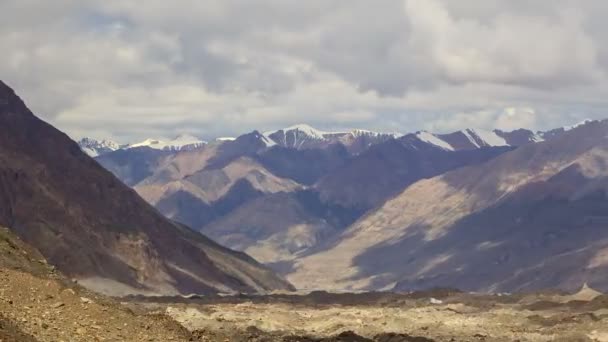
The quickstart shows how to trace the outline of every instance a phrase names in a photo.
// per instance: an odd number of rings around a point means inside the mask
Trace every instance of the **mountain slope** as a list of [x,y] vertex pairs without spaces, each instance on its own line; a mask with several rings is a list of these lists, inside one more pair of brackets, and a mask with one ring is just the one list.
[[334,169],[342,165],[350,156],[346,147],[341,144],[334,144],[324,148],[314,148],[299,150],[277,146],[258,154],[255,158],[262,165],[277,176],[294,180],[301,184],[308,185],[312,185],[325,175]]
[[247,256],[221,247],[205,237],[167,220],[135,193],[80,150],[79,146],[65,135],[34,116],[8,86],[0,82],[0,225],[8,226],[22,239],[35,247],[52,263],[69,276],[79,279],[82,283],[105,292],[174,293],[210,293],[220,291],[259,291],[290,288],[288,284]]
[[392,288],[403,290],[443,286],[480,291],[501,291],[530,290],[551,287],[578,289],[586,282],[597,288],[608,289],[608,282],[602,275],[608,266],[608,233],[605,229],[608,183],[608,121],[583,125],[545,142],[525,145],[478,166],[459,169],[434,178],[416,182],[377,210],[362,218],[320,252],[299,261],[289,279],[299,286],[313,288],[367,289]]
[[134,186],[148,177],[152,176],[157,169],[166,161],[164,160],[173,154],[169,151],[153,149],[148,147],[138,147],[140,148],[121,149],[103,154],[95,158],[103,167],[112,173],[126,184],[130,186]]
[[466,129],[446,134],[434,134],[423,131],[415,134],[419,139],[447,150],[453,151],[477,149],[487,147],[493,147],[508,146],[515,147],[525,145],[525,144],[538,142],[543,140],[542,133],[535,133],[529,130],[524,129],[520,129],[508,132],[499,130],[488,131],[481,129]]
[[229,214],[203,227],[202,231],[207,235],[226,246],[241,250],[256,256],[261,262],[268,263],[283,261],[293,259],[299,252],[316,245],[319,240],[333,235],[336,228],[307,208],[296,196],[283,192],[256,198],[237,208]]
[[[281,192],[267,193],[262,196],[251,197],[226,211],[221,212],[212,220],[207,213],[204,218],[211,223],[204,225],[193,225],[225,246],[243,251],[266,263],[282,263],[276,269],[288,268],[288,263],[314,250],[322,242],[330,239],[368,211],[417,180],[434,176],[458,167],[484,162],[511,149],[496,147],[462,151],[447,151],[419,141],[413,135],[392,140],[374,146],[361,154],[347,159],[333,161],[340,166],[327,167],[327,175],[312,188],[302,191],[286,188]],[[307,164],[324,165],[326,152],[332,148],[322,149],[290,150],[276,146],[258,156],[262,160],[269,154],[273,154],[273,160],[282,160],[280,165],[301,166],[296,170],[311,171]],[[183,205],[181,212],[209,213],[205,208],[193,209]],[[293,168],[278,169],[288,171]],[[165,213],[171,215],[162,208],[158,206]]]
[[[48,264],[38,251],[24,243],[8,229],[0,227],[0,340],[20,342],[75,340],[146,341],[151,340],[167,341],[171,340],[186,341],[192,338],[190,333],[170,318],[162,315],[137,314],[111,299],[91,292],[70,281]],[[96,325],[103,321],[103,329]]]
[[509,150],[509,147],[489,147],[482,149],[455,151],[448,150],[419,139],[419,136],[411,134],[398,139],[393,139],[381,144],[375,145],[365,152],[347,161],[324,176],[315,186],[324,201],[339,204],[345,207],[356,208],[365,211],[383,203],[387,199],[403,190],[407,186],[423,178],[429,178],[459,167],[483,162],[495,157]]

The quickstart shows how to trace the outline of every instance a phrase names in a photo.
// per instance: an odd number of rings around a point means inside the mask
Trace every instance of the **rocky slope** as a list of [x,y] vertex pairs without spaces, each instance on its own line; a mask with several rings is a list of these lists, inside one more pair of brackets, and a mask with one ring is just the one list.
[[313,288],[356,289],[391,289],[408,290],[441,286],[490,292],[528,290],[552,287],[577,290],[585,283],[599,289],[608,289],[608,283],[605,278],[608,237],[605,231],[608,182],[608,121],[596,122],[579,126],[547,141],[523,146],[480,165],[463,168],[429,179],[414,183],[401,193],[361,219],[315,254],[299,260],[288,278],[298,286]]
[[320,242],[334,235],[344,226],[353,221],[342,222],[336,217],[330,217],[326,215],[337,215],[336,211],[323,211],[325,205],[316,199],[314,194],[305,192],[291,193],[282,192],[258,197],[249,201],[202,227],[202,231],[207,235],[223,245],[255,255],[257,260],[266,263],[277,263],[294,259],[301,253],[315,246]]
[[59,340],[82,341],[102,340],[111,341],[184,341],[191,340],[192,336],[188,331],[165,315],[136,314],[110,299],[88,291],[69,281],[47,264],[42,255],[15,236],[7,228],[0,228],[0,340],[10,342],[61,341]]
[[35,247],[54,265],[69,276],[92,288],[108,293],[206,293],[239,291],[250,292],[290,288],[289,284],[244,254],[231,251],[216,244],[207,238],[165,218],[130,189],[80,150],[79,146],[65,135],[34,116],[8,86],[0,82],[0,224],[8,227],[25,241]]
[[398,139],[393,139],[373,147],[354,158],[349,159],[342,165],[329,172],[319,180],[315,186],[324,201],[339,204],[348,208],[356,208],[365,212],[379,205],[411,184],[421,179],[430,178],[443,173],[463,166],[477,164],[491,159],[511,149],[507,146],[481,148],[472,150],[454,151],[445,149],[419,139],[417,135],[407,135]]

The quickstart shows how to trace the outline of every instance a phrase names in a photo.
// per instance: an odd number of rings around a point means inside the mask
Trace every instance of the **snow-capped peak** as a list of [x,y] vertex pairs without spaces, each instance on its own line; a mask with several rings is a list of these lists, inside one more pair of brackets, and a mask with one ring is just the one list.
[[568,131],[573,129],[587,124],[596,121],[591,119],[590,119],[586,119],[573,125],[563,127],[564,131]]
[[481,141],[484,146],[495,146],[493,147],[502,146],[509,146],[506,140],[498,135],[497,135],[495,131],[491,131],[480,129],[469,129],[468,131],[478,137]]
[[382,133],[381,133],[369,130],[361,129],[353,129],[350,133],[353,137],[368,136],[378,136],[384,134]]
[[82,150],[90,156],[95,157],[105,153],[111,152],[119,149],[122,147],[117,143],[110,140],[97,140],[92,138],[84,137],[78,141],[78,144]]
[[286,132],[291,131],[299,131],[309,136],[310,137],[318,139],[324,139],[325,135],[339,133],[337,132],[327,132],[316,129],[306,124],[298,124],[282,129]]
[[138,143],[131,144],[126,148],[147,147],[160,150],[177,151],[197,148],[201,146],[206,144],[206,142],[198,138],[187,134],[183,134],[171,140],[154,139],[150,139],[150,138]]
[[[276,145],[298,149],[327,144],[336,143],[349,144],[362,138],[369,138],[373,140],[382,141],[388,137],[399,138],[404,134],[392,133],[382,133],[364,129],[357,129],[333,131],[328,131],[320,130],[306,124],[297,124],[281,129],[271,131],[267,131],[261,134],[264,141],[268,147]],[[368,145],[373,142],[367,142]]]
[[433,134],[426,131],[420,131],[416,133],[416,137],[422,141],[436,146],[449,151],[454,151],[454,149],[450,144],[443,140],[439,138]]

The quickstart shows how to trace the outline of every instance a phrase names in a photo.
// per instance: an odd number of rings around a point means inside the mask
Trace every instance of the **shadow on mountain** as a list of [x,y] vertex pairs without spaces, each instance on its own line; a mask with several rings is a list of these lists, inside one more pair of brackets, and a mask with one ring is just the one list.
[[301,184],[308,185],[312,185],[323,176],[343,163],[349,158],[349,154],[346,148],[341,144],[333,144],[323,149],[318,148],[298,150],[297,149],[275,146],[256,157],[258,161],[276,175],[280,177],[292,179]]
[[163,157],[169,156],[171,152],[154,149],[147,147],[138,147],[129,149],[121,149],[107,153],[95,158],[95,160],[121,180],[128,186],[133,186],[152,175],[154,171],[158,166],[160,161]]
[[[377,274],[390,274],[386,277],[376,277],[369,288],[377,288],[397,281],[396,290],[406,291],[440,287],[458,288],[464,290],[501,292],[526,291],[556,287],[566,290],[576,290],[586,283],[599,290],[608,290],[606,258],[601,252],[608,244],[608,199],[606,192],[608,178],[592,179],[585,177],[576,165],[566,169],[544,182],[531,183],[493,206],[464,218],[444,230],[444,234],[434,238],[427,237],[428,227],[421,225],[408,227],[408,234],[396,243],[377,245],[356,257],[353,263],[360,268],[354,279],[366,278]],[[575,197],[570,196],[578,189],[588,189]]]
[[218,200],[209,204],[197,197],[185,191],[179,191],[161,200],[156,206],[158,210],[166,216],[171,218],[175,221],[182,223],[194,229],[199,229],[205,225],[229,213],[236,208],[250,200],[263,196],[263,193],[252,186],[250,182],[245,179],[240,179],[235,183],[225,195]]
[[235,141],[227,141],[219,146],[217,153],[214,157],[210,159],[205,169],[209,170],[214,169],[222,169],[233,161],[241,157],[246,157],[246,156],[254,158],[260,150],[266,148],[266,144],[261,139],[261,134],[254,130],[253,132],[239,136]]
[[387,199],[398,194],[410,185],[422,179],[430,178],[461,167],[483,163],[513,149],[512,147],[486,147],[473,150],[455,151],[447,151],[419,140],[415,135],[409,135],[398,139],[392,139],[383,143],[373,146],[361,154],[348,160],[320,179],[315,187],[321,193],[321,197],[324,202],[336,203],[346,207],[352,207],[370,210],[383,204]]

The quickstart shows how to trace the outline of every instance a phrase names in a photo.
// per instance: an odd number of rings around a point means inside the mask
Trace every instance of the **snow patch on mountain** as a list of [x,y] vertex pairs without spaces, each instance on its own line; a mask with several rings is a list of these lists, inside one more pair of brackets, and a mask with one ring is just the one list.
[[509,145],[505,139],[499,136],[494,132],[492,131],[488,131],[480,129],[471,129],[470,132],[474,134],[482,140],[488,146],[509,146]]
[[214,140],[221,142],[232,141],[236,140],[236,138],[234,137],[219,137]]
[[530,139],[531,139],[531,141],[536,143],[537,142],[541,142],[545,140],[539,133],[536,133],[532,135]]
[[206,144],[206,142],[198,138],[187,134],[183,134],[172,140],[151,139],[147,139],[141,142],[130,145],[126,148],[147,147],[159,150],[173,151],[177,151],[197,148],[202,146]]
[[595,121],[596,120],[586,119],[573,125],[563,127],[564,131],[568,131],[573,129],[587,124]]
[[266,145],[267,147],[271,147],[277,145],[277,143],[269,136],[274,132],[266,132],[262,134],[262,140]]
[[465,137],[469,140],[469,142],[477,148],[479,148],[480,147],[476,140],[473,137],[469,131],[469,129],[467,129],[459,131],[466,136]]
[[325,138],[325,135],[331,134],[342,133],[340,132],[327,132],[316,129],[308,125],[304,124],[300,124],[292,126],[291,126],[284,129],[282,130],[286,132],[291,131],[298,131],[303,133],[312,138],[318,139],[321,140]]
[[434,134],[425,131],[421,131],[416,133],[416,137],[422,141],[436,146],[449,151],[454,151],[454,149],[450,144],[434,135]]
[[92,157],[96,157],[102,154],[108,153],[117,150],[121,148],[121,145],[113,141],[109,140],[97,140],[92,138],[84,137],[78,141],[78,144],[82,150],[82,151]]

